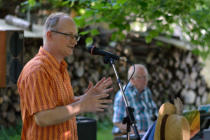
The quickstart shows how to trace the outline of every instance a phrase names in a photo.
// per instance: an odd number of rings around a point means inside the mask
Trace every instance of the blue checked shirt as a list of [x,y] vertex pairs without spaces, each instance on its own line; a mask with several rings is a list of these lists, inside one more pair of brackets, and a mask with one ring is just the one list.
[[[136,121],[137,129],[142,131],[146,131],[153,123],[152,119],[150,118],[154,115],[153,114],[157,115],[157,107],[152,98],[151,99],[152,94],[149,88],[145,88],[140,94],[138,91],[132,84],[128,83],[128,85],[125,91],[125,95],[128,101],[128,103],[133,109],[134,107],[134,116]],[[114,108],[113,119],[113,123],[117,123],[122,122],[124,117],[126,117],[126,113],[125,108],[126,108],[122,95],[120,91],[118,91],[115,96],[114,105],[113,110]],[[114,126],[113,131],[113,133],[117,133],[120,131],[118,127]]]

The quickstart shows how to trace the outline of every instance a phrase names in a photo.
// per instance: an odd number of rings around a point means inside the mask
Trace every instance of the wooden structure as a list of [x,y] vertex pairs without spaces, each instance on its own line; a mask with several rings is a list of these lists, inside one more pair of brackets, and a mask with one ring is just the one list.
[[[207,94],[208,94],[209,90],[204,79],[201,75],[200,72],[202,68],[202,64],[198,61],[198,57],[192,54],[190,50],[181,48],[179,46],[187,46],[190,44],[183,42],[176,38],[168,39],[163,36],[158,37],[148,44],[144,40],[144,35],[137,36],[133,35],[128,36],[124,42],[110,42],[110,33],[102,33],[94,38],[95,44],[96,46],[111,52],[120,56],[124,56],[134,63],[142,63],[146,65],[149,71],[150,77],[149,86],[152,91],[154,99],[159,106],[162,103],[175,97],[181,97],[185,104],[185,105],[196,106],[205,103]],[[110,94],[110,98],[114,98],[116,92],[119,88],[117,84],[113,69],[110,65],[105,65],[101,56],[92,56],[86,51],[85,42],[85,36],[79,42],[74,51],[74,55],[67,58],[66,60],[69,64],[68,68],[73,88],[76,95],[83,94],[84,90],[87,88],[89,80],[94,83],[104,76],[111,76],[113,80],[114,93]],[[9,125],[16,124],[16,120],[20,119],[20,113],[19,98],[17,88],[13,87],[14,88],[0,88],[0,111],[2,112],[0,115],[0,124]],[[33,32],[29,31],[24,31],[24,52],[23,63],[26,63],[38,52],[39,48],[42,44],[42,27],[34,25]],[[124,61],[120,61],[116,63],[117,70],[122,81],[126,84],[127,78],[127,71],[130,64]],[[103,113],[97,113],[97,119],[101,119],[112,116],[112,105],[110,105],[109,109]],[[3,20],[0,20],[0,28],[11,28],[16,29],[18,28],[6,24]],[[162,46],[158,45],[162,44]]]
[[125,44],[125,46],[132,48],[134,57],[137,63],[142,63],[146,65],[149,71],[150,75],[149,87],[150,87],[154,95],[154,100],[158,103],[159,107],[163,101],[172,100],[176,97],[181,97],[183,100],[185,105],[197,106],[201,104],[205,104],[206,102],[207,96],[209,92],[209,88],[206,83],[204,77],[200,74],[203,66],[201,62],[199,61],[199,57],[193,54],[190,49],[190,43],[184,42],[177,38],[172,38],[168,39],[164,36],[160,36],[154,39],[151,43],[147,44],[144,40],[144,34],[138,37],[134,34],[129,37],[131,38]]

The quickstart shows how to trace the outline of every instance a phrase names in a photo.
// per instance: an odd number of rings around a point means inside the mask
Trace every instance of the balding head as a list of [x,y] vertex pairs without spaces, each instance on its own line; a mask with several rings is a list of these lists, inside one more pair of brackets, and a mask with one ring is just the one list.
[[[133,76],[134,78],[137,74],[138,76],[137,72],[139,69],[144,71],[145,72],[147,77],[146,77],[148,81],[148,75],[149,77],[148,72],[145,66],[141,64],[134,64],[135,67],[135,72]],[[130,78],[133,73],[134,69],[134,67],[132,66],[131,66],[128,71],[128,80]]]
[[46,50],[58,60],[58,62],[60,62],[66,57],[73,54],[73,51],[77,43],[77,36],[78,34],[76,25],[72,18],[68,15],[64,13],[52,13],[47,19],[44,26],[43,44],[43,48]]
[[[148,79],[148,72],[145,66],[141,64],[137,64],[133,65],[135,66],[135,72],[132,78],[131,79],[131,81],[130,81],[132,85],[136,87],[139,92],[141,93],[147,85]],[[129,69],[128,74],[128,80],[132,75],[134,71],[134,67],[132,65]]]
[[58,13],[54,13],[49,16],[46,20],[44,25],[43,40],[45,43],[46,35],[47,31],[52,30],[57,30],[58,26],[58,24],[61,18],[67,17],[71,19],[73,23],[73,19],[66,14],[61,12],[56,12]]

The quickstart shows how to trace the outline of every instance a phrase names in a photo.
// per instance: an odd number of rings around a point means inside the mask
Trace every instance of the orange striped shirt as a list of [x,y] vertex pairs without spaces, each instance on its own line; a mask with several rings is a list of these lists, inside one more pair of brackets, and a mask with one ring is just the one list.
[[48,52],[41,47],[37,55],[26,64],[22,71],[18,80],[18,89],[20,97],[21,112],[23,125],[22,129],[21,140],[78,140],[77,134],[77,130],[76,121],[75,117],[61,124],[44,127],[41,127],[37,125],[33,117],[34,113],[44,110],[52,109],[58,106],[61,106],[73,103],[74,101],[74,97],[73,90],[71,86],[70,79],[67,69],[67,63],[63,60],[60,65],[57,60]]

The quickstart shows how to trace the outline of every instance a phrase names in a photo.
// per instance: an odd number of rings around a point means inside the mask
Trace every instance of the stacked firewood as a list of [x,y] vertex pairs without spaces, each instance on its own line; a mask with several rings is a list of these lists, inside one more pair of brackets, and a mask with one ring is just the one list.
[[[79,46],[75,48],[73,56],[67,58],[66,60],[69,64],[69,71],[71,78],[71,82],[74,89],[75,94],[79,95],[84,93],[84,92],[88,85],[89,81],[91,81],[95,83],[101,79],[103,77],[112,77],[113,79],[114,85],[113,83],[114,89],[114,94],[119,88],[117,84],[116,79],[116,78],[112,65],[104,63],[104,57],[100,56],[91,55],[91,54],[87,52],[87,50],[85,46]],[[121,56],[124,56],[128,58],[132,59],[132,53],[130,48],[126,48],[122,49],[123,47],[120,45],[116,46],[116,48],[106,47],[102,48],[104,47],[99,46],[99,44],[94,44],[99,48],[113,53],[114,54],[121,54]],[[120,60],[122,61],[115,61],[115,66],[120,77],[122,81],[122,83],[125,83],[127,78],[127,74],[128,64],[126,61]],[[115,96],[111,93],[111,97]]]
[[7,88],[1,88],[0,91],[0,112],[1,110],[0,117],[0,125],[8,126],[9,125],[14,125],[18,123],[18,120],[20,120],[20,110],[19,99],[17,89],[16,87],[9,87]]
[[[140,63],[145,64],[148,69],[150,75],[149,86],[153,94],[153,98],[159,107],[164,101],[171,100],[176,97],[181,97],[185,104],[196,106],[205,103],[209,89],[204,79],[201,75],[200,72],[202,68],[202,64],[198,61],[198,57],[192,54],[190,50],[185,50],[172,46],[168,47],[168,44],[164,44],[163,47],[156,46],[157,42],[153,40],[151,44],[146,44],[142,38],[127,38],[125,42],[121,43],[114,42],[110,42],[109,38],[104,35],[99,35],[94,40],[94,45],[99,48],[110,52],[117,55],[126,57],[130,61],[134,63]],[[88,53],[84,43],[84,39],[82,39],[75,48],[73,56],[66,58],[68,65],[68,70],[71,78],[71,82],[75,95],[82,95],[88,86],[88,82],[91,81],[95,83],[103,77],[112,77],[114,90],[109,96],[112,100],[119,89],[113,68],[110,64],[105,64],[102,56],[93,56]],[[15,124],[17,119],[20,118],[19,96],[16,88],[12,88],[0,89],[0,112],[0,124]],[[43,44],[41,39],[25,39],[24,60],[24,65],[39,51],[39,46]],[[127,70],[131,64],[125,61],[120,60],[115,62],[115,65],[123,86],[127,81]],[[112,114],[112,104],[108,110],[103,113],[98,113],[97,115],[98,119],[102,119],[107,116],[111,118]]]
[[171,48],[161,53],[156,53],[152,52],[149,54],[149,58],[147,62],[151,75],[151,83],[150,81],[151,88],[155,96],[156,102],[157,100],[160,105],[162,100],[163,102],[163,98],[167,98],[172,99],[176,97],[181,97],[183,100],[185,104],[189,104],[196,105],[204,104],[206,102],[207,96],[209,90],[203,76],[201,75],[202,65],[198,60],[198,58],[189,51],[182,51],[178,49],[174,48]]
[[126,43],[133,48],[134,56],[138,56],[137,57],[138,62],[145,64],[147,67],[150,75],[149,86],[152,91],[154,99],[159,106],[166,101],[173,101],[174,98],[179,97],[181,98],[185,105],[193,106],[195,107],[202,104],[206,104],[208,94],[210,90],[206,83],[204,77],[200,74],[203,67],[202,63],[199,61],[199,57],[195,55],[189,50],[181,48],[176,47],[168,44],[163,44],[163,46],[157,46],[158,42],[154,40],[152,43],[148,44],[142,41],[141,37],[138,38],[133,38]]
[[[16,84],[12,86],[4,88],[0,88],[0,125],[8,126],[15,125],[21,120],[20,105],[20,100]],[[23,63],[26,64],[38,51],[39,47],[42,43],[42,40],[40,39],[31,39],[27,38],[25,39],[24,40],[24,50]]]
[[[84,46],[77,46],[74,51],[74,55],[66,59],[69,65],[69,72],[71,77],[71,81],[73,88],[75,94],[78,95],[84,94],[84,92],[88,86],[89,81],[91,81],[95,84],[98,81],[103,77],[112,77],[113,83],[112,87],[114,88],[113,92],[111,93],[110,94],[109,98],[114,99],[115,94],[119,89],[118,82],[117,84],[116,76],[114,72],[113,67],[109,64],[104,63],[104,57],[102,56],[92,55],[88,52],[86,47]],[[134,59],[131,48],[112,42],[112,43],[116,45],[113,46],[107,43],[106,45],[104,42],[99,41],[93,44],[98,48],[105,50],[117,55],[125,57],[131,61],[134,60]],[[123,86],[127,81],[127,75],[128,67],[131,65],[127,62],[122,60],[118,61],[115,61],[115,66]],[[110,118],[110,120],[112,116],[113,106],[112,103],[109,108],[103,113],[96,113],[97,115],[95,116],[97,120],[104,120],[104,118]],[[83,115],[85,114],[80,114]]]

